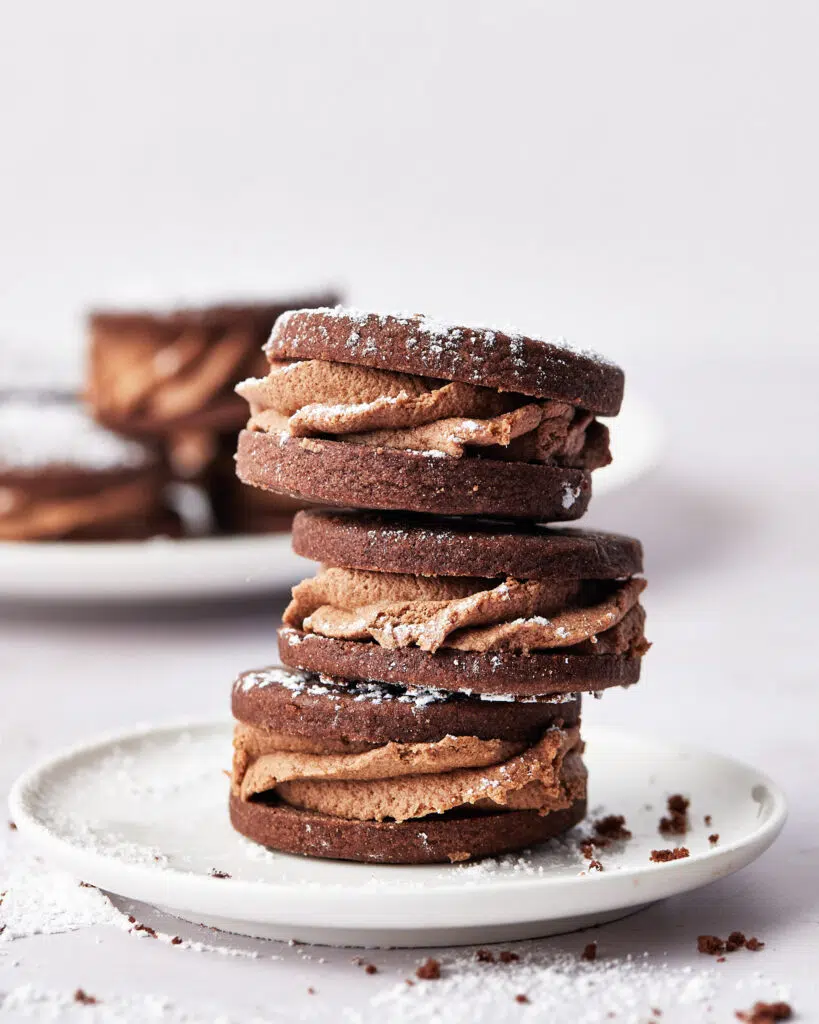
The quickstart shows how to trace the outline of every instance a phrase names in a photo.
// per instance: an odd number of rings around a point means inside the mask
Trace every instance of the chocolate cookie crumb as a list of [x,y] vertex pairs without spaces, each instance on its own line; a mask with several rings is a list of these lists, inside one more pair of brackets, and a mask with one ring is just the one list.
[[678,847],[671,849],[651,850],[650,861],[657,863],[664,863],[689,857],[690,851],[685,847]]
[[746,943],[746,938],[744,934],[738,931],[732,931],[727,939],[725,949],[729,953],[745,947]]
[[98,1003],[98,999],[95,997],[87,993],[81,988],[77,988],[74,994],[74,1001],[84,1005],[94,1005]]
[[720,836],[716,833],[712,833],[708,837],[709,842],[712,846],[717,844],[719,840]]
[[714,955],[723,954],[726,950],[725,944],[719,937],[712,935],[700,935],[697,940],[697,949],[699,953],[710,955]]
[[592,859],[589,864],[589,871],[594,870],[601,872],[604,870],[602,863],[596,859]]
[[183,940],[179,935],[175,936],[171,939],[171,944],[173,945],[177,945],[182,944]]
[[704,824],[709,827],[712,823],[712,815],[708,814],[704,816]]
[[659,1017],[663,1015],[661,1009],[657,1008],[652,1008],[652,1011],[651,1011],[654,1016]]
[[531,1002],[527,995],[523,994],[519,994],[515,996],[515,1002],[522,1004],[527,1004]]
[[506,963],[518,962],[520,959],[519,955],[511,951],[501,951],[498,956],[499,962]]
[[716,962],[718,963],[722,963],[726,962],[727,957],[723,956],[718,956]]
[[588,860],[592,860],[594,855],[594,844],[591,840],[587,840],[581,843],[580,848],[583,857]]
[[679,835],[685,835],[689,828],[688,811],[691,802],[680,794],[674,794],[668,798],[667,805],[668,815],[661,818],[659,825],[660,834]]
[[748,1024],[774,1024],[779,1021],[792,1019],[793,1013],[791,1006],[787,1002],[766,1003],[757,1001],[751,1011],[736,1011],[736,1018]]
[[597,835],[616,841],[626,840],[632,838],[632,832],[625,827],[626,818],[622,815],[609,815],[594,822],[593,826]]
[[416,975],[419,979],[426,980],[436,980],[441,978],[441,971],[440,962],[433,958],[428,958],[425,962],[416,969]]
[[158,938],[157,933],[155,929],[150,926],[145,925],[140,923],[134,923],[134,928],[133,926],[132,931],[139,932],[144,932],[153,938]]
[[210,873],[211,877],[223,879],[231,878],[231,875],[227,872],[215,869],[212,869]]
[[8,821],[8,826],[9,830],[13,831],[17,831],[17,826],[15,822],[11,820]]
[[84,881],[81,881],[78,883],[80,887],[88,888],[92,888],[93,889],[97,887],[92,884]]
[[316,990],[312,987],[308,987],[307,989],[307,993],[311,995],[314,995]]
[[372,963],[367,963],[364,968],[365,972],[370,975],[377,973],[378,969],[376,965]]
[[595,961],[597,958],[597,942],[591,942],[584,947],[580,958],[587,961]]
[[765,943],[760,941],[757,937],[752,937],[747,940],[746,944],[746,948],[751,951],[760,951],[765,948]]
[[475,952],[476,960],[480,962],[493,963],[495,962],[494,954],[490,950],[484,949],[480,949]]
[[406,980],[405,978],[405,984],[408,986],[414,986],[415,982],[411,979],[407,978]]

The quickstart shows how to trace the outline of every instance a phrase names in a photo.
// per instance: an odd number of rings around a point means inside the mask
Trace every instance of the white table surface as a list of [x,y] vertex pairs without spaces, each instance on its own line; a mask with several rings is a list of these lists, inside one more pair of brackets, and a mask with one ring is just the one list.
[[[817,611],[815,592],[819,499],[815,437],[819,424],[814,384],[819,365],[808,353],[772,359],[773,351],[743,358],[682,349],[639,356],[629,368],[632,381],[666,418],[670,438],[663,467],[627,491],[595,502],[586,523],[637,534],[647,547],[649,635],[654,642],[639,687],[587,704],[586,719],[723,750],[764,770],[783,785],[791,801],[791,816],[782,837],[761,860],[738,875],[590,933],[548,940],[543,949],[575,951],[594,937],[605,956],[641,955],[697,970],[716,966],[695,951],[696,935],[740,929],[767,942],[764,952],[729,957],[712,1011],[666,1006],[664,1020],[734,1020],[734,1012],[786,985],[802,1020],[811,1019],[819,940],[819,834],[815,795],[819,706],[816,675]],[[282,596],[255,604],[109,611],[27,608],[0,608],[0,783],[5,789],[24,767],[52,749],[140,721],[226,714],[230,684],[236,672],[273,661]],[[71,993],[79,985],[112,1004],[116,997],[155,993],[200,1019],[346,1020],[391,1019],[389,1006],[374,1010],[371,999],[409,974],[421,958],[418,951],[377,951],[367,956],[380,970],[370,976],[351,963],[352,951],[297,947],[210,935],[208,941],[260,951],[258,960],[176,949],[102,926],[65,934],[24,938],[2,946],[0,993],[29,982],[40,988]],[[493,1014],[496,1021],[538,1019],[537,1008],[504,1001]],[[196,930],[166,919],[162,929],[192,936]],[[758,970],[770,981],[746,990]],[[116,1019],[145,1019],[135,1010]]]

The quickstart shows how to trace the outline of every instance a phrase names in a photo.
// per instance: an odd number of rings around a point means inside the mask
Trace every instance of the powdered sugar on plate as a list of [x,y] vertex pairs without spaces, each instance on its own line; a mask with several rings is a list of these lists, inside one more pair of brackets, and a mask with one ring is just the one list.
[[62,400],[47,396],[25,396],[19,395],[0,400],[0,469],[38,470],[47,467],[64,466],[101,471],[119,468],[135,468],[149,464],[154,459],[150,450],[138,442],[124,439],[96,424],[75,400]]

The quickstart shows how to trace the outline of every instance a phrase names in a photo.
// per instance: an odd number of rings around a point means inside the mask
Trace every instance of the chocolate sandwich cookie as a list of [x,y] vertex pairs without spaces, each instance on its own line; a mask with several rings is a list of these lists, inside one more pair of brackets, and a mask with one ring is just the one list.
[[92,421],[73,397],[29,393],[0,395],[0,541],[142,539],[161,534],[178,535],[181,531],[179,519],[166,505],[164,495],[167,473],[158,453],[143,443],[118,437]]
[[[264,372],[266,361],[261,350],[277,317],[292,305],[292,301],[222,305],[161,311],[97,310],[89,315],[90,346],[87,397],[96,419],[104,425],[130,436],[165,439],[176,474],[190,478],[198,475],[215,453],[213,431],[238,431],[246,418],[246,408],[233,392],[235,382],[250,374]],[[301,300],[306,305],[330,302],[335,297],[326,294]]]
[[619,412],[624,382],[622,370],[594,354],[574,351],[562,342],[524,336],[512,331],[444,324],[419,315],[381,315],[340,308],[290,311],[278,319],[266,348],[270,363],[268,375],[243,381],[236,389],[249,403],[251,416],[239,440],[237,470],[244,482],[325,504],[414,512],[560,520],[580,518],[591,495],[591,471],[610,462],[607,428],[595,417]]
[[617,534],[486,521],[380,515],[312,509],[298,514],[294,523],[294,551],[323,564],[317,576],[296,585],[279,634],[279,654],[285,665],[344,679],[394,683],[476,693],[524,696],[597,690],[637,682],[647,643],[644,636],[642,549],[638,541]]
[[249,838],[283,852],[350,860],[395,863],[455,862],[519,849],[558,835],[581,820],[585,812],[586,776],[579,730],[579,698],[555,702],[500,702],[392,687],[362,686],[275,668],[243,674],[234,684],[232,707],[236,718],[230,804],[233,827]]

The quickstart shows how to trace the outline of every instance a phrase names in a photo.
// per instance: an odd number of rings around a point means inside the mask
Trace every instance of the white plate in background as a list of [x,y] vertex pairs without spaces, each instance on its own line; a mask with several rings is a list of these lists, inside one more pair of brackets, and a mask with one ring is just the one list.
[[[43,601],[123,601],[203,599],[225,597],[250,597],[287,589],[313,570],[313,564],[291,553],[289,533],[264,535],[111,542],[0,542],[0,599]],[[620,415],[609,422],[612,433],[613,464],[593,473],[593,495],[605,494],[630,484],[657,464],[662,444],[662,428],[654,413],[637,399],[628,398]]]

